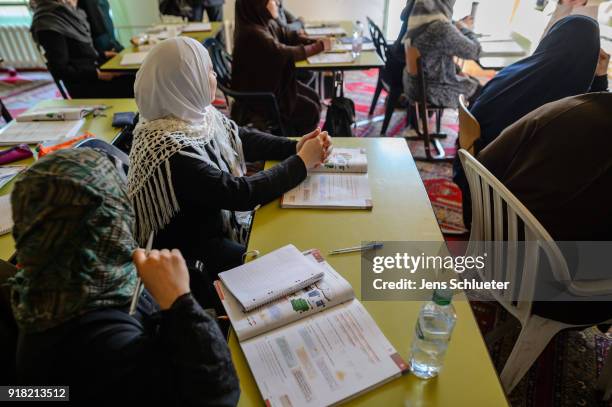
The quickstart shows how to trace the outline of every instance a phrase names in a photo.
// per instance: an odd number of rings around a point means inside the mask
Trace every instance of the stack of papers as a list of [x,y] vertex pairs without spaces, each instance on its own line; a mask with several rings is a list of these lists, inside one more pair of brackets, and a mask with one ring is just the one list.
[[[348,43],[349,44],[339,43],[334,43],[330,52],[332,53],[337,52],[352,52],[352,44]],[[362,51],[374,51],[375,47],[373,43],[369,42],[370,43],[366,43],[362,44]]]
[[121,60],[120,65],[124,66],[131,65],[141,65],[148,54],[148,52],[135,52],[131,53],[127,53],[123,56]]
[[307,58],[308,63],[314,65],[338,64],[347,63],[352,63],[355,59],[351,53],[324,53],[316,55]]
[[191,23],[182,28],[182,32],[185,33],[196,32],[200,32],[211,31],[213,26],[209,23]]
[[54,121],[79,120],[85,117],[94,110],[95,106],[85,107],[79,106],[77,107],[60,107],[40,108],[21,114],[16,120],[19,122],[44,121]]
[[79,120],[51,121],[11,122],[0,130],[0,145],[27,144],[36,144],[45,141],[54,141],[74,137],[78,132],[84,123],[84,119]]
[[309,36],[315,37],[326,36],[346,36],[347,34],[345,30],[341,27],[320,27],[316,28],[306,28],[305,33]]

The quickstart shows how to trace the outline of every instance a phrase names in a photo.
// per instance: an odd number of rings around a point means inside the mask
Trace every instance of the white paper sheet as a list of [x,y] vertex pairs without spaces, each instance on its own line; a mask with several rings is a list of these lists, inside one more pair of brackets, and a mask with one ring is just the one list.
[[281,203],[282,208],[315,208],[338,209],[368,209],[372,208],[372,196],[367,174],[339,173],[311,173],[307,177],[299,186],[284,194]]
[[121,60],[120,65],[124,66],[133,65],[141,65],[148,54],[148,50],[147,52],[135,52],[127,53],[123,56]]
[[328,64],[337,64],[350,63],[354,62],[354,58],[352,53],[322,53],[307,58],[308,63],[313,65]]

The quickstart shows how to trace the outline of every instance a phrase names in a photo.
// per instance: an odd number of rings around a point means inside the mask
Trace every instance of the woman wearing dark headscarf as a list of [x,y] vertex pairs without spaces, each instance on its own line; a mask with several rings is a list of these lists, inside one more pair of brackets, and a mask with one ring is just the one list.
[[98,98],[133,97],[133,77],[99,71],[98,64],[108,59],[104,53],[100,54],[94,46],[89,25],[85,13],[76,7],[77,0],[32,0],[30,4],[34,11],[31,28],[32,35],[37,44],[43,48],[49,69],[54,77],[63,81],[70,95],[75,98]]
[[99,53],[109,57],[123,50],[123,46],[118,41],[115,36],[113,20],[110,15],[110,5],[108,0],[78,0],[78,7],[84,10],[89,23],[94,44]]
[[[476,60],[479,56],[481,48],[473,32],[469,30],[464,22],[460,21],[455,24],[451,21],[455,0],[416,0],[408,21],[408,28],[404,42],[406,47],[415,47],[420,51],[427,84],[427,92],[428,102],[436,106],[454,107],[458,106],[458,98],[461,93],[469,97],[475,95],[480,86],[477,80],[466,75],[458,74],[454,58],[456,57],[468,60]],[[412,100],[416,100],[416,78],[405,72],[404,77],[404,85],[407,96]]]
[[[295,75],[295,62],[321,52],[330,47],[330,40],[312,40],[284,28],[277,23],[278,13],[276,0],[236,0],[236,26],[232,73],[232,88],[237,91],[254,92],[272,92],[276,96],[285,126],[289,129],[291,134],[303,134],[311,131],[319,124],[321,108],[318,95],[311,89],[297,81]],[[265,127],[270,114],[266,109],[253,106],[246,106],[236,103],[232,110],[232,116],[238,123],[252,123],[259,128]]]
[[[494,140],[507,127],[528,113],[547,103],[566,97],[593,91],[601,91],[607,89],[607,70],[608,60],[603,53],[600,60],[600,40],[598,23],[589,17],[575,15],[567,17],[557,22],[542,40],[532,55],[503,69],[485,86],[481,94],[470,109],[480,124],[481,136],[474,145],[475,155]],[[463,190],[464,218],[469,229],[471,207],[469,196],[469,188],[460,162],[456,158],[454,166],[454,180]]]
[[[91,404],[109,404],[119,400],[128,405],[235,405],[239,395],[238,383],[227,346],[214,318],[205,313],[189,292],[189,275],[180,251],[153,251],[147,255],[141,250],[134,251],[137,246],[132,234],[135,224],[134,213],[127,195],[125,183],[107,156],[93,149],[70,149],[54,153],[41,159],[19,177],[12,195],[14,226],[19,271],[10,281],[13,313],[20,329],[17,359],[19,384],[70,385],[70,400]],[[140,297],[137,312],[133,318],[128,311],[139,273],[146,289]]]

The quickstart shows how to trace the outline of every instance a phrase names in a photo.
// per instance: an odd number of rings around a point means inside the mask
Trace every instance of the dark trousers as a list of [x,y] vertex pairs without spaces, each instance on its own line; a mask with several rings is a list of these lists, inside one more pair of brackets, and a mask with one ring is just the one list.
[[[219,22],[223,21],[223,5],[208,7],[201,4],[192,6],[192,13],[190,21],[202,21],[205,10],[210,22]],[[222,29],[217,36],[217,38],[221,43],[225,44],[224,39],[224,33]]]
[[298,81],[297,84],[297,100],[294,112],[291,116],[288,127],[291,134],[296,136],[303,135],[312,131],[317,127],[320,121],[321,106],[318,94],[313,89]]

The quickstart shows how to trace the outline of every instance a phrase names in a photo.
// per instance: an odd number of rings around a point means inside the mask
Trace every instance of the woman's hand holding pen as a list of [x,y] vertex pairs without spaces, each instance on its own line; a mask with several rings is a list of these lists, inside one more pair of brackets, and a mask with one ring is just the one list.
[[190,292],[189,283],[189,275],[185,261],[179,250],[175,249],[171,251],[166,249],[159,251],[154,249],[147,255],[143,249],[137,249],[133,254],[133,260],[143,284],[157,302],[162,310],[169,309],[178,297]]

